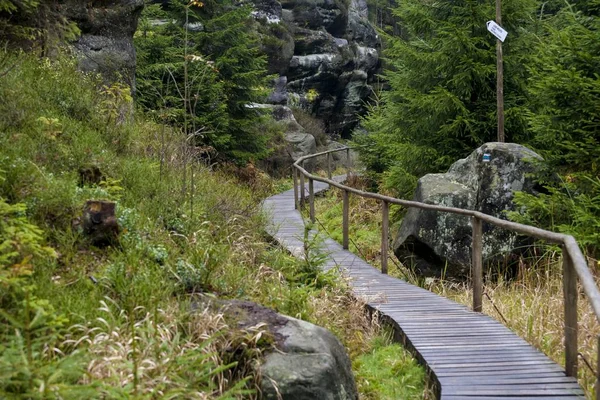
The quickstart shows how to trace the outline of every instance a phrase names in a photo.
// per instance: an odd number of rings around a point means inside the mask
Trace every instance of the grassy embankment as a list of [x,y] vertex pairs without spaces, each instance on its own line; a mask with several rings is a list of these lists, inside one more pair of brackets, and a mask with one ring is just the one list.
[[[331,329],[343,342],[352,358],[360,391],[366,399],[422,398],[424,373],[398,346],[389,346],[380,327],[364,315],[363,306],[351,297],[346,285],[337,275],[318,272],[318,253],[300,262],[271,244],[262,234],[264,221],[257,208],[261,198],[278,190],[273,182],[259,174],[250,185],[223,171],[211,171],[196,160],[179,131],[155,124],[138,114],[134,120],[128,113],[132,106],[127,87],[103,87],[97,76],[79,74],[70,60],[54,62],[21,56],[0,54],[7,68],[0,71],[0,397],[52,399],[109,398],[252,398],[256,396],[256,362],[271,343],[260,328],[238,330],[221,311],[201,306],[203,297],[247,299]],[[120,242],[105,248],[92,247],[81,231],[79,219],[87,199],[117,201]],[[80,182],[79,170],[99,168],[105,179],[95,184]],[[388,369],[388,360],[393,359],[394,368]]]
[[[556,247],[540,246],[539,253],[543,255],[537,259],[523,259],[521,273],[513,280],[486,280],[484,290],[494,303],[484,296],[484,312],[501,322],[506,318],[508,327],[564,367],[563,324],[562,264],[560,252]],[[376,201],[350,196],[350,250],[363,257],[376,267],[380,267],[381,207]],[[401,278],[468,306],[472,306],[472,293],[468,284],[463,284],[437,279],[419,279],[400,264],[391,252],[388,262],[390,274]],[[581,293],[578,303],[579,311],[579,350],[592,366],[596,366],[596,343],[600,328],[588,302]],[[316,213],[320,230],[325,230],[340,243],[342,239],[342,200],[340,191],[333,190],[316,202]],[[594,393],[595,376],[580,358],[578,379],[589,399],[595,398]],[[400,209],[392,205],[390,212],[395,223],[389,228],[391,241],[400,224]]]

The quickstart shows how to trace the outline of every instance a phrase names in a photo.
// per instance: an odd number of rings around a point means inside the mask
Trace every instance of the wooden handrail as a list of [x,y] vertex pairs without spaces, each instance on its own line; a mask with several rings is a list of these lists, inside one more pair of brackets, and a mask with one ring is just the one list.
[[[573,236],[549,231],[536,227],[505,220],[473,210],[428,204],[415,201],[403,200],[346,186],[331,179],[331,153],[345,151],[347,160],[346,167],[350,168],[350,147],[339,148],[301,157],[292,166],[300,173],[301,205],[304,201],[304,177],[308,178],[310,188],[315,180],[343,190],[344,197],[344,249],[348,244],[348,197],[349,193],[365,198],[375,199],[382,203],[383,215],[382,229],[388,229],[387,216],[389,204],[455,214],[471,217],[473,229],[472,257],[473,271],[473,309],[481,312],[482,296],[482,240],[481,225],[483,221],[505,229],[560,245],[563,250],[563,278],[565,313],[565,368],[568,376],[577,376],[577,278],[581,283],[583,290],[591,305],[597,320],[600,324],[600,292],[589,269],[584,256]],[[319,177],[308,172],[304,167],[304,160],[327,155],[327,178]],[[382,254],[386,259],[382,261],[382,267],[387,270],[387,232],[382,232]],[[311,205],[311,219],[314,219],[314,191],[310,190],[309,201]],[[596,387],[596,399],[600,400],[600,381],[597,376]],[[597,357],[600,364],[600,351]],[[298,202],[296,195],[294,202]]]

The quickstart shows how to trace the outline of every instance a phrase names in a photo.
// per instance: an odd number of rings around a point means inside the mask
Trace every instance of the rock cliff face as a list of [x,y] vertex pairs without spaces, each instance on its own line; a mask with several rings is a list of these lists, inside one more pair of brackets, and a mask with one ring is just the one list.
[[70,21],[75,21],[81,32],[81,36],[73,45],[83,71],[99,72],[109,81],[122,81],[135,88],[135,51],[133,43],[133,36],[137,27],[138,19],[144,5],[144,0],[110,0],[87,2],[76,0],[70,0],[61,5],[61,13]]
[[358,121],[358,117],[365,112],[365,102],[372,93],[371,85],[380,64],[379,59],[380,42],[375,30],[368,20],[366,0],[253,0],[256,6],[255,17],[263,24],[269,27],[263,46],[269,58],[270,72],[279,75],[269,102],[276,104],[301,107],[325,121],[327,132],[347,138]]

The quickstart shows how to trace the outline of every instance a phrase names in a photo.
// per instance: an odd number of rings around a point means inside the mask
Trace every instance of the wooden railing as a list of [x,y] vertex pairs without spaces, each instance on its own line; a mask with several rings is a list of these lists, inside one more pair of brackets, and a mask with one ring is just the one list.
[[[560,245],[563,251],[563,283],[564,303],[565,369],[568,376],[577,377],[578,351],[577,343],[578,319],[577,310],[578,290],[577,285],[578,279],[597,319],[600,323],[600,293],[583,255],[576,241],[572,236],[553,232],[538,228],[501,219],[476,211],[398,199],[349,187],[332,180],[332,152],[346,152],[346,168],[350,169],[350,147],[344,147],[299,158],[293,165],[294,191],[295,208],[301,208],[306,202],[305,190],[298,190],[305,187],[305,180],[308,180],[309,196],[309,213],[311,221],[315,222],[315,204],[314,181],[326,183],[343,191],[343,248],[348,250],[349,240],[349,197],[351,193],[361,197],[374,199],[380,201],[382,205],[381,261],[382,273],[387,273],[389,242],[388,234],[389,228],[389,204],[461,215],[471,218],[472,230],[472,267],[473,311],[482,312],[483,281],[482,222],[486,222],[505,229]],[[319,177],[308,172],[304,167],[305,160],[327,155],[327,178]],[[600,379],[596,375],[596,399],[600,400]],[[600,335],[597,342],[598,346],[597,371],[600,371]]]

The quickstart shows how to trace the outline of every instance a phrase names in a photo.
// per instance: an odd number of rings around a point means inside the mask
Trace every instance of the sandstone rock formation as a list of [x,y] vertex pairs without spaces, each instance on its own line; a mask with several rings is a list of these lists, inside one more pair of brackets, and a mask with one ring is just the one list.
[[256,8],[254,15],[261,23],[278,27],[270,29],[277,44],[264,47],[269,58],[270,72],[281,75],[276,81],[271,101],[276,104],[302,107],[325,121],[329,133],[347,137],[358,122],[358,117],[365,112],[365,102],[372,93],[372,84],[379,65],[379,38],[367,18],[367,8],[365,0],[309,0],[254,0]]
[[[468,157],[453,164],[446,174],[428,174],[420,179],[413,199],[425,203],[475,210],[501,218],[506,218],[506,212],[516,209],[512,201],[514,192],[519,191],[535,193],[536,184],[531,176],[536,167],[531,161],[542,159],[539,155],[521,145],[506,143],[487,143],[476,150]],[[458,278],[467,276],[470,270],[471,256],[472,230],[469,218],[462,216],[410,208],[403,220],[394,244],[394,252],[400,260],[421,276],[442,276]],[[484,223],[483,258],[489,264],[502,259],[518,247],[518,235],[489,225]],[[490,161],[483,161],[484,154],[489,155]]]
[[108,82],[121,81],[135,88],[135,49],[133,43],[133,35],[137,28],[138,19],[144,5],[144,0],[132,0],[92,2],[70,0],[61,5],[61,13],[70,21],[75,21],[81,32],[81,36],[73,45],[82,69],[87,72],[100,72]]

